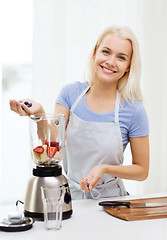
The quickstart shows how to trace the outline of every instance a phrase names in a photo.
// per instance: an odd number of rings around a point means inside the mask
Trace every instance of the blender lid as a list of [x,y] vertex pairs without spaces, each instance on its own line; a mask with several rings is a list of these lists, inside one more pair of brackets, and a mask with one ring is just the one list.
[[25,231],[31,229],[34,222],[34,219],[29,217],[24,217],[24,218],[16,222],[12,221],[11,221],[8,219],[4,219],[0,220],[0,231],[10,232],[14,232]]

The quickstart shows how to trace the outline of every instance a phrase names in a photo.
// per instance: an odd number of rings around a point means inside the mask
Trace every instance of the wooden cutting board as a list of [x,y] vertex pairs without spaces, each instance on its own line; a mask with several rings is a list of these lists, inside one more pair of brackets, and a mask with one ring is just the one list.
[[[149,208],[139,208],[133,209],[122,206],[118,207],[104,207],[105,211],[115,217],[128,221],[144,220],[148,219],[152,219],[167,218],[167,206],[163,207]],[[167,203],[167,197],[161,197],[157,198],[148,198],[142,199],[126,200],[127,202],[140,203]]]

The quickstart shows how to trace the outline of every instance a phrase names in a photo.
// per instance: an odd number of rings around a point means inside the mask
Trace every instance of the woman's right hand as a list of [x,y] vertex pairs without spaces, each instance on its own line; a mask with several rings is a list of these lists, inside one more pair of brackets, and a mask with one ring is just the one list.
[[[27,116],[35,114],[44,113],[44,110],[41,104],[29,99],[22,99],[18,101],[14,100],[11,100],[9,101],[10,107],[11,110],[15,112],[21,116]],[[27,106],[29,105],[24,104],[25,102],[32,103],[32,106],[30,107]]]

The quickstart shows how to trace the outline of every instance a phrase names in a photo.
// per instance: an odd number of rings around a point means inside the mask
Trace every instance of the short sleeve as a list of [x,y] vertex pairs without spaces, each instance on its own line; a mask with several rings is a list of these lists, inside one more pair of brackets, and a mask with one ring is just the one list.
[[56,103],[58,103],[64,106],[65,106],[69,111],[71,107],[69,96],[69,91],[70,93],[72,89],[71,84],[67,84],[69,85],[64,86],[60,91],[56,100]]
[[139,101],[136,101],[135,105],[136,105],[133,111],[133,113],[131,117],[131,120],[129,124],[129,137],[140,137],[145,136],[149,134],[149,123],[145,108],[144,108],[143,104]]
[[71,83],[64,86],[60,91],[56,100],[56,103],[58,103],[64,106],[65,106],[69,111],[77,98],[81,93],[87,86],[86,83],[76,82],[75,83]]

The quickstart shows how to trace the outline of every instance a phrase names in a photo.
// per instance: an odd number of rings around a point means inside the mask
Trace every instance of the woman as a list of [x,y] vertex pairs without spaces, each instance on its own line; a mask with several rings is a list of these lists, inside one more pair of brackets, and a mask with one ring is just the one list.
[[[65,86],[61,91],[57,99],[55,107],[55,113],[65,114],[66,118],[66,131],[67,135],[66,144],[66,156],[64,160],[64,168],[70,184],[73,199],[85,198],[108,197],[126,195],[126,191],[122,181],[124,179],[143,181],[147,178],[149,169],[149,138],[148,121],[146,113],[141,101],[142,99],[139,82],[140,78],[140,61],[138,45],[137,41],[133,33],[129,28],[113,26],[104,31],[98,40],[90,56],[89,83],[82,83],[78,82]],[[21,115],[26,115],[45,112],[40,104],[33,101],[31,109],[19,102],[11,99],[10,106],[12,110]],[[132,164],[127,166],[123,166],[123,153],[129,141],[130,143],[132,158]]]

